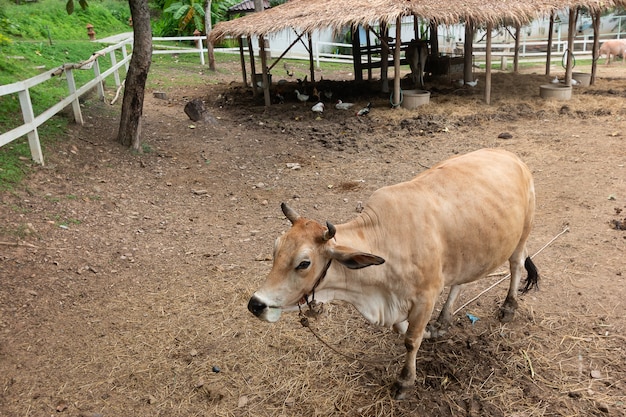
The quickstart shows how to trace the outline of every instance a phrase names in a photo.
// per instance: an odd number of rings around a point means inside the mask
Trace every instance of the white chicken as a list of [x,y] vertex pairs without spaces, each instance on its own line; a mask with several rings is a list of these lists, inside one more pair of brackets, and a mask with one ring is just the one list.
[[300,93],[299,90],[295,90],[295,95],[296,93],[297,98],[300,102],[304,103],[309,100],[309,95],[303,94]]
[[465,82],[465,84],[471,87],[475,87],[478,83],[478,79],[473,80],[475,81],[469,81]]
[[551,83],[554,84],[558,84],[560,82],[558,78],[558,77],[555,76],[555,78],[551,80]]
[[313,106],[311,110],[316,113],[322,113],[324,110],[324,103],[320,101]]
[[339,110],[347,110],[354,106],[354,103],[346,103],[341,101],[343,100],[338,100],[336,104],[335,103],[335,108]]

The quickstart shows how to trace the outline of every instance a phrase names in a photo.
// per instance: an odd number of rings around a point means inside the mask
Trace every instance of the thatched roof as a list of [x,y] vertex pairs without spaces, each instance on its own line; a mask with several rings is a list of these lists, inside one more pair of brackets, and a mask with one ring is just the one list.
[[504,22],[524,24],[540,16],[571,7],[582,6],[592,10],[604,9],[617,6],[626,6],[626,0],[465,0],[461,1],[421,0],[372,0],[356,2],[349,0],[293,0],[261,13],[256,13],[231,21],[218,23],[211,32],[210,37],[211,41],[216,41],[228,36],[234,37],[267,35],[288,28],[293,28],[303,32],[310,32],[328,28],[338,31],[344,27],[354,25],[374,25],[380,23],[394,23],[398,17],[414,15],[441,24],[453,24],[469,20],[479,23],[491,23],[498,25]]

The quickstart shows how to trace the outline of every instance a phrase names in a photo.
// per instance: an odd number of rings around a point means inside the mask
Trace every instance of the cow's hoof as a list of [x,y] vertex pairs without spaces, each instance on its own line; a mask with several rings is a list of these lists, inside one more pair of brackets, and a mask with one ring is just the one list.
[[499,310],[499,321],[503,323],[508,323],[512,321],[514,317],[515,312],[515,308],[512,308],[505,305]]
[[401,400],[405,399],[408,393],[409,387],[404,385],[400,382],[396,381],[393,385],[391,392],[392,397],[396,400]]
[[435,323],[429,324],[426,328],[424,332],[423,337],[425,339],[432,339],[441,337],[447,334],[447,327],[442,326],[440,323],[436,322]]

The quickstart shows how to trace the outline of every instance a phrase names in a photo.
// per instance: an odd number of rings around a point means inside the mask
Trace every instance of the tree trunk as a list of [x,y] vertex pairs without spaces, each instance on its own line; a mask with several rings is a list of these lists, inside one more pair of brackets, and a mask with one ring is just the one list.
[[574,47],[574,36],[576,29],[576,24],[578,12],[578,8],[572,5],[569,10],[568,33],[567,47],[565,80],[564,81],[566,86],[572,86],[572,73],[573,63],[574,55],[573,57]]
[[211,10],[212,0],[207,0],[205,6],[205,30],[207,41],[207,51],[209,64],[209,68],[212,72],[216,70],[215,59],[213,45],[209,40],[209,36],[211,32],[212,28]]
[[141,118],[143,109],[145,86],[151,62],[152,48],[152,35],[150,23],[150,14],[147,0],[129,0],[130,9],[133,22],[134,43],[132,56],[125,82],[125,88],[117,141],[123,145],[139,151],[141,147],[140,137],[141,133]]
[[[594,33],[593,44],[592,64],[591,73],[591,79],[590,84],[594,85],[596,80],[597,64],[599,57],[599,40],[600,32],[599,28],[600,26],[601,10],[591,12],[592,20],[592,24]],[[624,56],[623,59],[626,59]]]

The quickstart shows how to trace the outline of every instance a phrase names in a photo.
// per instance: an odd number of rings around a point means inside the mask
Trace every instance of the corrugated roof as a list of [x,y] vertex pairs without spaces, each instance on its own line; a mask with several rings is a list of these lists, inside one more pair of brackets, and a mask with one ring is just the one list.
[[[228,10],[229,13],[247,13],[254,12],[255,10],[254,0],[246,0],[232,6]],[[264,9],[268,9],[271,7],[269,0],[263,0]]]
[[549,15],[551,12],[568,8],[582,6],[592,10],[601,10],[617,6],[626,6],[626,0],[446,0],[361,0],[357,2],[353,0],[293,0],[260,13],[252,13],[241,18],[230,21],[218,23],[211,32],[210,39],[216,41],[226,36],[263,36],[288,28],[293,28],[305,32],[328,28],[338,31],[347,26],[356,25],[374,25],[380,23],[394,23],[398,17],[414,15],[440,24],[453,24],[469,20],[479,24],[488,23],[498,25],[504,22],[508,24],[517,23],[524,24],[538,17]]

